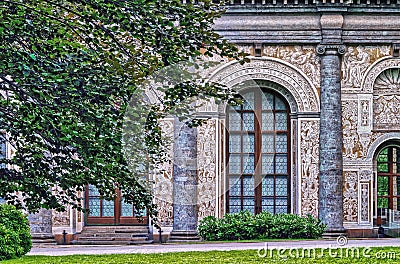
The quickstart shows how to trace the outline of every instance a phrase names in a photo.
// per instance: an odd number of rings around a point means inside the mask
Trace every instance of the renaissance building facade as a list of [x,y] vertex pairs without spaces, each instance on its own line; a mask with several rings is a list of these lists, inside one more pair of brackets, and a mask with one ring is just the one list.
[[[323,0],[231,0],[226,13],[215,24],[216,31],[250,55],[250,62],[244,64],[219,58],[206,58],[220,63],[204,73],[210,81],[221,83],[239,91],[245,100],[241,107],[232,107],[204,101],[197,110],[200,117],[208,118],[205,124],[197,128],[189,128],[174,118],[162,120],[165,134],[174,137],[170,153],[171,163],[166,162],[160,172],[149,176],[153,183],[154,199],[159,208],[162,235],[167,239],[185,240],[195,238],[198,221],[209,215],[221,217],[225,214],[245,210],[255,213],[266,211],[273,213],[311,214],[327,223],[327,234],[336,235],[344,233],[353,237],[376,237],[381,225],[387,235],[397,236],[400,228],[400,126],[400,0]],[[147,239],[157,239],[158,231],[146,222],[138,222],[130,206],[119,201],[109,202],[101,199],[96,191],[89,188],[85,194],[85,205],[91,212],[86,215],[71,209],[61,213],[44,210],[31,217],[33,232],[39,237],[59,236],[64,230],[77,241],[101,241],[99,233],[133,232],[136,227],[146,228]],[[129,232],[127,226],[133,226]]]

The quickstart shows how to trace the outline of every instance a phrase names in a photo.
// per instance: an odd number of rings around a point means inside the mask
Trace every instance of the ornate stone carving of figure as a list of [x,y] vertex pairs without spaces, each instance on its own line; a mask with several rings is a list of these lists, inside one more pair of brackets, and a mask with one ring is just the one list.
[[370,63],[370,55],[366,52],[365,47],[359,46],[356,48],[352,47],[348,47],[347,53],[345,53],[343,61],[343,81],[346,87],[360,87],[362,79],[364,73],[367,69]]

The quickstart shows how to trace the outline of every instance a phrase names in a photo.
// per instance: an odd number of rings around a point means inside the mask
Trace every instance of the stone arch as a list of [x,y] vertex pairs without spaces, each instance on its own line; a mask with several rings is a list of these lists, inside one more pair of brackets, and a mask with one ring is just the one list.
[[372,162],[374,158],[377,153],[377,150],[384,144],[389,141],[400,141],[400,132],[389,132],[391,133],[386,133],[377,138],[370,146],[368,150],[366,159]]
[[377,61],[369,67],[365,74],[361,85],[362,89],[361,92],[364,93],[370,93],[372,94],[374,90],[374,85],[377,78],[382,72],[391,68],[400,68],[400,59],[391,57],[386,57]]
[[[291,112],[294,109],[299,112],[305,112],[314,113],[320,111],[320,106],[318,93],[315,87],[309,79],[305,75],[288,63],[279,59],[271,58],[259,58],[251,57],[251,61],[242,65],[236,61],[231,62],[219,68],[211,74],[209,81],[219,83],[235,89],[240,90],[241,84],[246,83],[250,83],[275,90],[287,98],[291,106]],[[278,84],[279,85],[267,85],[265,81]]]

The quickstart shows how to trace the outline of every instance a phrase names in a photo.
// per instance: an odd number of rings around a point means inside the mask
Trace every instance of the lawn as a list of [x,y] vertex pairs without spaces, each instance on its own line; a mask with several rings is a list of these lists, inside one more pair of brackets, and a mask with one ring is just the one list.
[[383,263],[400,263],[400,248],[389,247],[383,248],[352,248],[348,249],[344,248],[337,248],[325,249],[310,250],[292,249],[278,252],[278,250],[259,251],[255,250],[235,251],[188,252],[155,254],[130,254],[108,255],[80,255],[53,257],[47,256],[26,256],[20,259],[9,260],[1,262],[1,264],[40,264],[44,263],[61,264],[77,263],[81,264],[118,263],[134,264],[157,263],[161,264],[176,263],[192,263],[196,264],[209,263],[215,264],[220,263],[283,263],[287,264],[294,263]]

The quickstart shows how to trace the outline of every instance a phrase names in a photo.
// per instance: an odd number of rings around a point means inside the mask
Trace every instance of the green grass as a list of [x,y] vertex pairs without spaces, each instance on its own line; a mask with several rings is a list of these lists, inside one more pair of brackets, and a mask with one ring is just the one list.
[[[352,248],[356,251],[348,251],[346,257],[346,248],[342,248],[342,257],[340,257],[340,249],[332,249],[331,254],[337,253],[336,257],[329,255],[329,250],[325,249],[322,257],[321,255],[321,249],[316,249],[315,259],[312,252],[309,257],[307,251],[302,259],[301,254],[298,250],[299,257],[296,257],[297,251],[295,250],[280,252],[288,258],[284,259],[279,257],[277,250],[274,249],[272,259],[269,254],[263,258],[259,256],[257,250],[233,251],[190,252],[154,254],[129,254],[107,255],[79,255],[54,257],[46,256],[28,256],[18,259],[10,260],[1,262],[1,264],[35,264],[50,263],[59,264],[80,263],[84,264],[115,263],[137,264],[155,263],[159,264],[178,263],[192,263],[196,264],[209,263],[217,264],[222,263],[283,263],[288,264],[301,263],[301,264],[310,263],[400,263],[400,248],[390,247],[383,248],[371,248],[364,257],[363,254],[363,248]],[[357,250],[361,256],[357,258]]]

